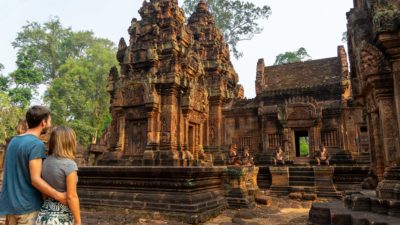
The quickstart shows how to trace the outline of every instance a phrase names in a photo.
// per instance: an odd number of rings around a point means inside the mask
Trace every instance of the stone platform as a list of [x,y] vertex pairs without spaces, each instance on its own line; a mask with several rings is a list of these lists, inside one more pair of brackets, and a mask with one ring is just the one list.
[[79,180],[78,189],[82,207],[83,209],[87,208],[103,210],[108,208],[113,210],[117,208],[128,210],[134,210],[136,214],[152,214],[157,213],[162,215],[167,218],[173,218],[193,224],[201,223],[217,215],[228,206],[224,196],[223,177],[227,167],[211,167],[207,168],[203,167],[83,167],[79,169]]

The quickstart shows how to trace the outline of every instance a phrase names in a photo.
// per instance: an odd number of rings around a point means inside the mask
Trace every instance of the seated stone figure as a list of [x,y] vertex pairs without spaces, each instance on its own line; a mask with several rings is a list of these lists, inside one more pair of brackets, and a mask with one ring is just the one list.
[[254,160],[252,156],[251,156],[249,152],[249,148],[247,145],[244,149],[242,159],[242,165],[245,166],[254,166]]
[[285,164],[284,157],[284,152],[282,148],[283,147],[278,147],[278,148],[274,153],[272,157],[274,164],[275,165],[283,165]]
[[329,160],[330,162],[331,157],[325,146],[322,146],[320,151],[317,151],[315,154],[315,158],[317,162],[317,165],[321,165],[321,163],[326,163],[324,164],[328,165],[330,164]]
[[240,160],[238,155],[237,154],[237,145],[235,144],[231,144],[229,150],[229,155],[228,164],[234,166],[240,166],[241,164],[241,160]]

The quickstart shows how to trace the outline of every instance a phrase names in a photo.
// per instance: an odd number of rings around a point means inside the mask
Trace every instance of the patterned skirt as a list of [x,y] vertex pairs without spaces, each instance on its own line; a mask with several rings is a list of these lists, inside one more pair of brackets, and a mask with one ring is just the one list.
[[74,219],[71,211],[68,206],[66,206],[57,201],[53,199],[46,199],[39,213],[36,221],[36,225],[73,225],[74,223]]

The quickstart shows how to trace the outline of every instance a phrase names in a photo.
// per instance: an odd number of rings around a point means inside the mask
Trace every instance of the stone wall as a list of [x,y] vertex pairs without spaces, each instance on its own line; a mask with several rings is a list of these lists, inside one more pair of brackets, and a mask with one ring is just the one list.
[[367,123],[362,108],[352,104],[351,84],[346,54],[343,46],[339,46],[337,57],[322,59],[284,65],[266,66],[264,60],[260,59],[257,64],[256,85],[257,98],[246,100],[236,100],[225,105],[223,112],[224,122],[223,130],[224,138],[223,144],[227,146],[231,143],[235,143],[242,147],[249,145],[253,151],[260,166],[269,162],[272,154],[280,145],[286,152],[286,160],[295,161],[299,156],[296,136],[296,132],[303,132],[309,139],[309,155],[307,156],[312,164],[315,152],[319,150],[321,145],[326,146],[333,157],[334,164],[353,164],[354,162],[369,163],[369,145],[365,140],[367,133],[364,129]]
[[348,14],[348,32],[349,58],[351,65],[351,76],[353,87],[354,104],[359,107],[363,107],[365,111],[365,117],[372,156],[372,164],[375,174],[382,180],[385,167],[399,163],[398,159],[400,151],[399,140],[399,117],[398,104],[399,98],[398,91],[399,87],[396,81],[396,75],[398,70],[399,54],[398,55],[399,35],[398,33],[399,25],[398,17],[399,13],[399,7],[396,3],[389,1],[372,2],[360,1],[355,3],[354,7]]

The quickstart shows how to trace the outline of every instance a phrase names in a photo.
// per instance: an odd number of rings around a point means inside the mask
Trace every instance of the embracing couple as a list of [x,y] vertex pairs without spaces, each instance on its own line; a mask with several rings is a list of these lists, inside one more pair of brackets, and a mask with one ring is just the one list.
[[5,154],[4,176],[3,181],[2,190],[0,194],[0,215],[6,215],[6,222],[10,225],[56,225],[60,224],[71,225],[81,225],[79,199],[77,193],[77,172],[78,168],[74,160],[76,149],[76,135],[72,129],[65,127],[57,127],[52,130],[49,141],[49,151],[46,158],[46,146],[39,138],[40,135],[48,130],[51,126],[51,117],[50,112],[46,107],[38,106],[33,106],[26,112],[26,122],[29,129],[23,134],[13,137],[7,146]]

